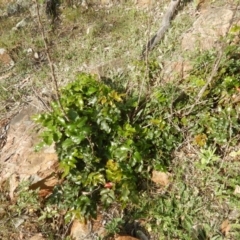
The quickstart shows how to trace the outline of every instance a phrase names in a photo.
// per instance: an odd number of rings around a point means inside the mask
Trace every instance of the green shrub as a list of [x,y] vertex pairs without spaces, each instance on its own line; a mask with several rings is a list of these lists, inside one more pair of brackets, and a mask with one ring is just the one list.
[[[144,192],[145,182],[150,179],[152,169],[165,170],[172,158],[171,153],[183,140],[191,137],[198,146],[204,149],[214,145],[217,155],[221,153],[226,143],[235,144],[234,138],[239,133],[239,126],[238,122],[239,108],[232,100],[232,95],[238,86],[238,81],[235,66],[238,62],[232,63],[227,60],[232,58],[230,53],[226,53],[219,67],[218,73],[202,98],[201,103],[195,105],[195,100],[198,93],[206,83],[206,72],[192,73],[188,79],[190,88],[183,92],[184,86],[167,83],[162,86],[158,86],[148,94],[142,94],[140,99],[135,89],[133,94],[126,95],[101,82],[95,80],[94,76],[83,74],[79,75],[74,82],[70,83],[61,90],[61,108],[56,101],[52,103],[52,112],[38,115],[34,119],[45,127],[45,131],[42,135],[43,141],[40,145],[55,143],[65,182],[59,191],[53,194],[58,202],[71,209],[70,214],[74,213],[84,217],[95,217],[98,204],[107,207],[115,201],[124,208],[132,204],[141,208],[140,195]],[[149,81],[156,77],[149,75]],[[193,104],[193,110],[186,114]],[[199,59],[198,62],[199,66],[203,63]]]
[[[43,125],[46,129],[42,136],[43,140],[42,145],[55,143],[61,167],[64,171],[63,175],[66,179],[65,194],[62,195],[62,200],[73,209],[80,211],[80,215],[85,217],[96,216],[96,209],[99,202],[108,207],[112,202],[116,201],[124,207],[130,202],[137,203],[142,181],[149,179],[151,169],[165,168],[172,150],[181,138],[179,133],[165,120],[163,112],[168,108],[168,99],[165,92],[157,91],[150,97],[141,101],[136,97],[119,93],[106,85],[97,81],[91,75],[81,74],[75,81],[67,85],[61,92],[62,110],[56,102],[52,104],[53,112],[36,115],[35,120]],[[70,195],[70,198],[65,195]]]

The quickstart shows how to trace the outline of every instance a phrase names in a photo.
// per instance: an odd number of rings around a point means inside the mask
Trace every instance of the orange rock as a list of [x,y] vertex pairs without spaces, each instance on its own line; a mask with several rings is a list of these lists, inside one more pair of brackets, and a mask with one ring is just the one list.
[[152,6],[155,4],[156,0],[137,0],[137,6],[141,8],[144,8]]
[[74,240],[87,239],[85,240],[89,239],[86,237],[89,235],[90,231],[90,227],[87,223],[83,222],[82,222],[79,220],[75,219],[72,224],[70,232],[71,239],[72,237]]
[[137,240],[139,239],[129,236],[119,236],[114,239],[116,240]]
[[1,48],[0,49],[0,65],[3,65],[4,68],[6,68],[14,65],[14,62],[10,56],[5,49]]
[[181,46],[182,44],[182,49],[186,51],[189,50],[193,51],[197,48],[204,50],[208,50],[213,48],[217,46],[218,41],[217,40],[221,37],[226,35],[230,26],[233,15],[234,14],[232,10],[222,8],[218,8],[214,9],[210,8],[203,11],[201,15],[194,23],[189,32],[183,34],[182,41]]
[[33,98],[32,105],[25,106],[18,114],[11,118],[10,126],[7,132],[7,139],[6,143],[1,150],[0,161],[1,166],[3,167],[0,173],[0,183],[5,181],[10,178],[10,185],[11,183],[10,194],[12,200],[14,197],[14,192],[20,181],[29,180],[34,184],[37,186],[32,186],[32,190],[38,187],[45,190],[40,194],[43,196],[50,193],[52,188],[57,184],[58,179],[54,175],[58,170],[58,158],[54,148],[50,147],[41,150],[41,152],[35,152],[34,149],[35,145],[40,141],[37,137],[36,128],[36,124],[31,119],[34,114],[41,110],[38,100]]
[[35,235],[28,240],[45,240],[45,238],[43,238],[42,234],[37,234]]
[[170,182],[169,177],[169,173],[157,171],[153,170],[152,173],[152,177],[151,179],[153,182],[162,186],[167,186]]

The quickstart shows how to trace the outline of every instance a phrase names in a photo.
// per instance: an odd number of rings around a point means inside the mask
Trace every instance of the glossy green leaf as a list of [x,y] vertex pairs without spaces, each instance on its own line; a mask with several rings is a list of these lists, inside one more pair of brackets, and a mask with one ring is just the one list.
[[43,142],[44,140],[45,144],[50,145],[53,143],[53,135],[50,133],[46,133],[43,137]]
[[115,199],[115,195],[113,190],[109,189],[103,189],[103,191],[102,189],[100,193],[101,197],[101,200],[104,204],[108,206],[113,203]]
[[73,139],[68,138],[64,141],[63,142],[61,146],[63,149],[64,150],[68,149],[70,147],[75,145],[75,143],[71,140]]
[[101,121],[100,125],[101,129],[108,133],[112,132],[111,131],[111,129],[106,121]]

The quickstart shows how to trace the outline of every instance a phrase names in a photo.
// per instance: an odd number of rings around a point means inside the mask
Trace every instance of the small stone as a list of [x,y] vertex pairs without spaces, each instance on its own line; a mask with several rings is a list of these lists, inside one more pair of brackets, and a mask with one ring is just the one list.
[[82,239],[88,240],[92,240],[89,238],[89,234],[90,230],[89,227],[87,223],[80,222],[80,221],[75,219],[73,222],[70,232],[70,235],[73,239],[78,240],[84,240]]
[[195,48],[200,47],[200,49],[205,50],[211,49],[212,47],[216,46],[217,42],[220,37],[225,36],[231,23],[231,20],[233,16],[233,11],[228,9],[220,8],[213,9],[209,9],[204,11],[198,19],[194,23],[191,30],[187,33],[184,33],[182,40],[182,48],[185,50],[195,50]]
[[39,54],[36,52],[34,52],[34,57],[35,59],[39,59]]
[[240,186],[238,185],[237,184],[234,191],[234,195],[239,195],[240,193]]
[[114,239],[116,240],[137,240],[139,239],[129,236],[119,236]]
[[23,28],[27,26],[27,19],[26,18],[17,23],[15,27],[18,29]]
[[42,234],[38,233],[40,234],[37,234],[31,237],[29,240],[45,240],[45,238],[43,238]]
[[7,68],[11,66],[14,66],[14,62],[10,56],[7,52],[6,49],[2,48],[0,48],[0,66],[4,68]]
[[8,16],[11,16],[19,12],[20,10],[20,6],[18,4],[14,3],[13,4],[9,4],[7,8],[7,12]]
[[14,223],[15,228],[17,228],[24,223],[25,219],[20,217],[18,218],[17,218],[13,220],[13,225]]
[[162,186],[166,186],[168,185],[170,181],[169,178],[169,174],[165,172],[161,172],[159,171],[153,170],[152,174],[152,178],[151,179],[153,182]]

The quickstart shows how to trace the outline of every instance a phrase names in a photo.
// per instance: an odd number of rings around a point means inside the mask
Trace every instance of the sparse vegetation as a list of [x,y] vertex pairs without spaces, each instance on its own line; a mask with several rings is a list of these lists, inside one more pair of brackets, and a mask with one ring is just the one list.
[[[65,76],[73,79],[69,84],[67,80],[62,81],[60,107],[56,101],[51,103],[52,112],[35,116],[35,120],[45,127],[40,146],[55,143],[64,180],[62,184],[56,186],[52,194],[43,201],[38,198],[37,191],[30,191],[24,183],[16,191],[17,198],[16,205],[8,203],[8,186],[1,187],[0,208],[9,209],[9,214],[5,213],[0,221],[0,227],[7,223],[6,230],[0,237],[7,239],[9,231],[15,228],[12,220],[25,214],[36,220],[34,231],[41,231],[47,239],[64,239],[74,216],[83,220],[96,217],[99,209],[109,212],[114,208],[116,212],[106,224],[107,231],[109,238],[120,232],[133,233],[125,230],[128,222],[142,219],[141,225],[153,239],[194,239],[198,240],[211,239],[239,239],[240,221],[239,189],[240,183],[239,143],[240,139],[239,130],[240,99],[239,95],[240,79],[240,46],[234,43],[235,36],[239,34],[239,26],[233,24],[227,36],[221,40],[221,50],[198,51],[184,56],[191,62],[192,69],[184,80],[176,79],[166,82],[161,75],[164,67],[161,62],[164,57],[169,60],[182,50],[176,39],[190,23],[190,19],[184,15],[179,16],[182,21],[177,21],[160,46],[145,62],[136,60],[140,53],[143,42],[143,26],[147,21],[147,14],[143,11],[137,11],[130,4],[128,10],[122,11],[121,5],[115,8],[85,11],[79,7],[74,9],[66,8],[62,10],[62,24],[67,23],[65,27],[56,28],[53,33],[50,26],[47,32],[54,62],[59,63],[56,73],[62,80]],[[43,84],[37,75],[46,77],[46,61],[37,66],[30,60],[24,50],[30,43],[33,49],[44,52],[42,40],[38,37],[29,40],[33,30],[29,29],[15,34],[5,32],[0,37],[0,45],[11,34],[13,38],[3,46],[11,50],[17,44],[21,44],[16,55],[16,70],[19,74],[27,68],[29,73],[38,72],[33,76],[37,89]],[[108,60],[125,54],[132,49],[128,68],[123,72],[107,71],[104,79],[99,80],[92,74],[77,74],[71,68],[76,69],[77,65]],[[21,96],[25,96],[30,87],[17,90],[5,83],[0,88],[1,102],[7,102],[12,94],[15,101],[21,101]],[[170,182],[165,186],[159,186],[152,181],[151,176],[153,170],[168,172],[171,176]],[[67,75],[61,67],[71,65]],[[12,20],[6,20],[5,24],[12,28],[13,24]],[[139,19],[140,23],[136,26],[135,19]],[[72,34],[71,43],[67,37]],[[22,41],[16,39],[22,35]],[[159,62],[159,51],[162,56]],[[82,34],[81,41],[77,39]],[[21,62],[17,60],[21,56]]]

